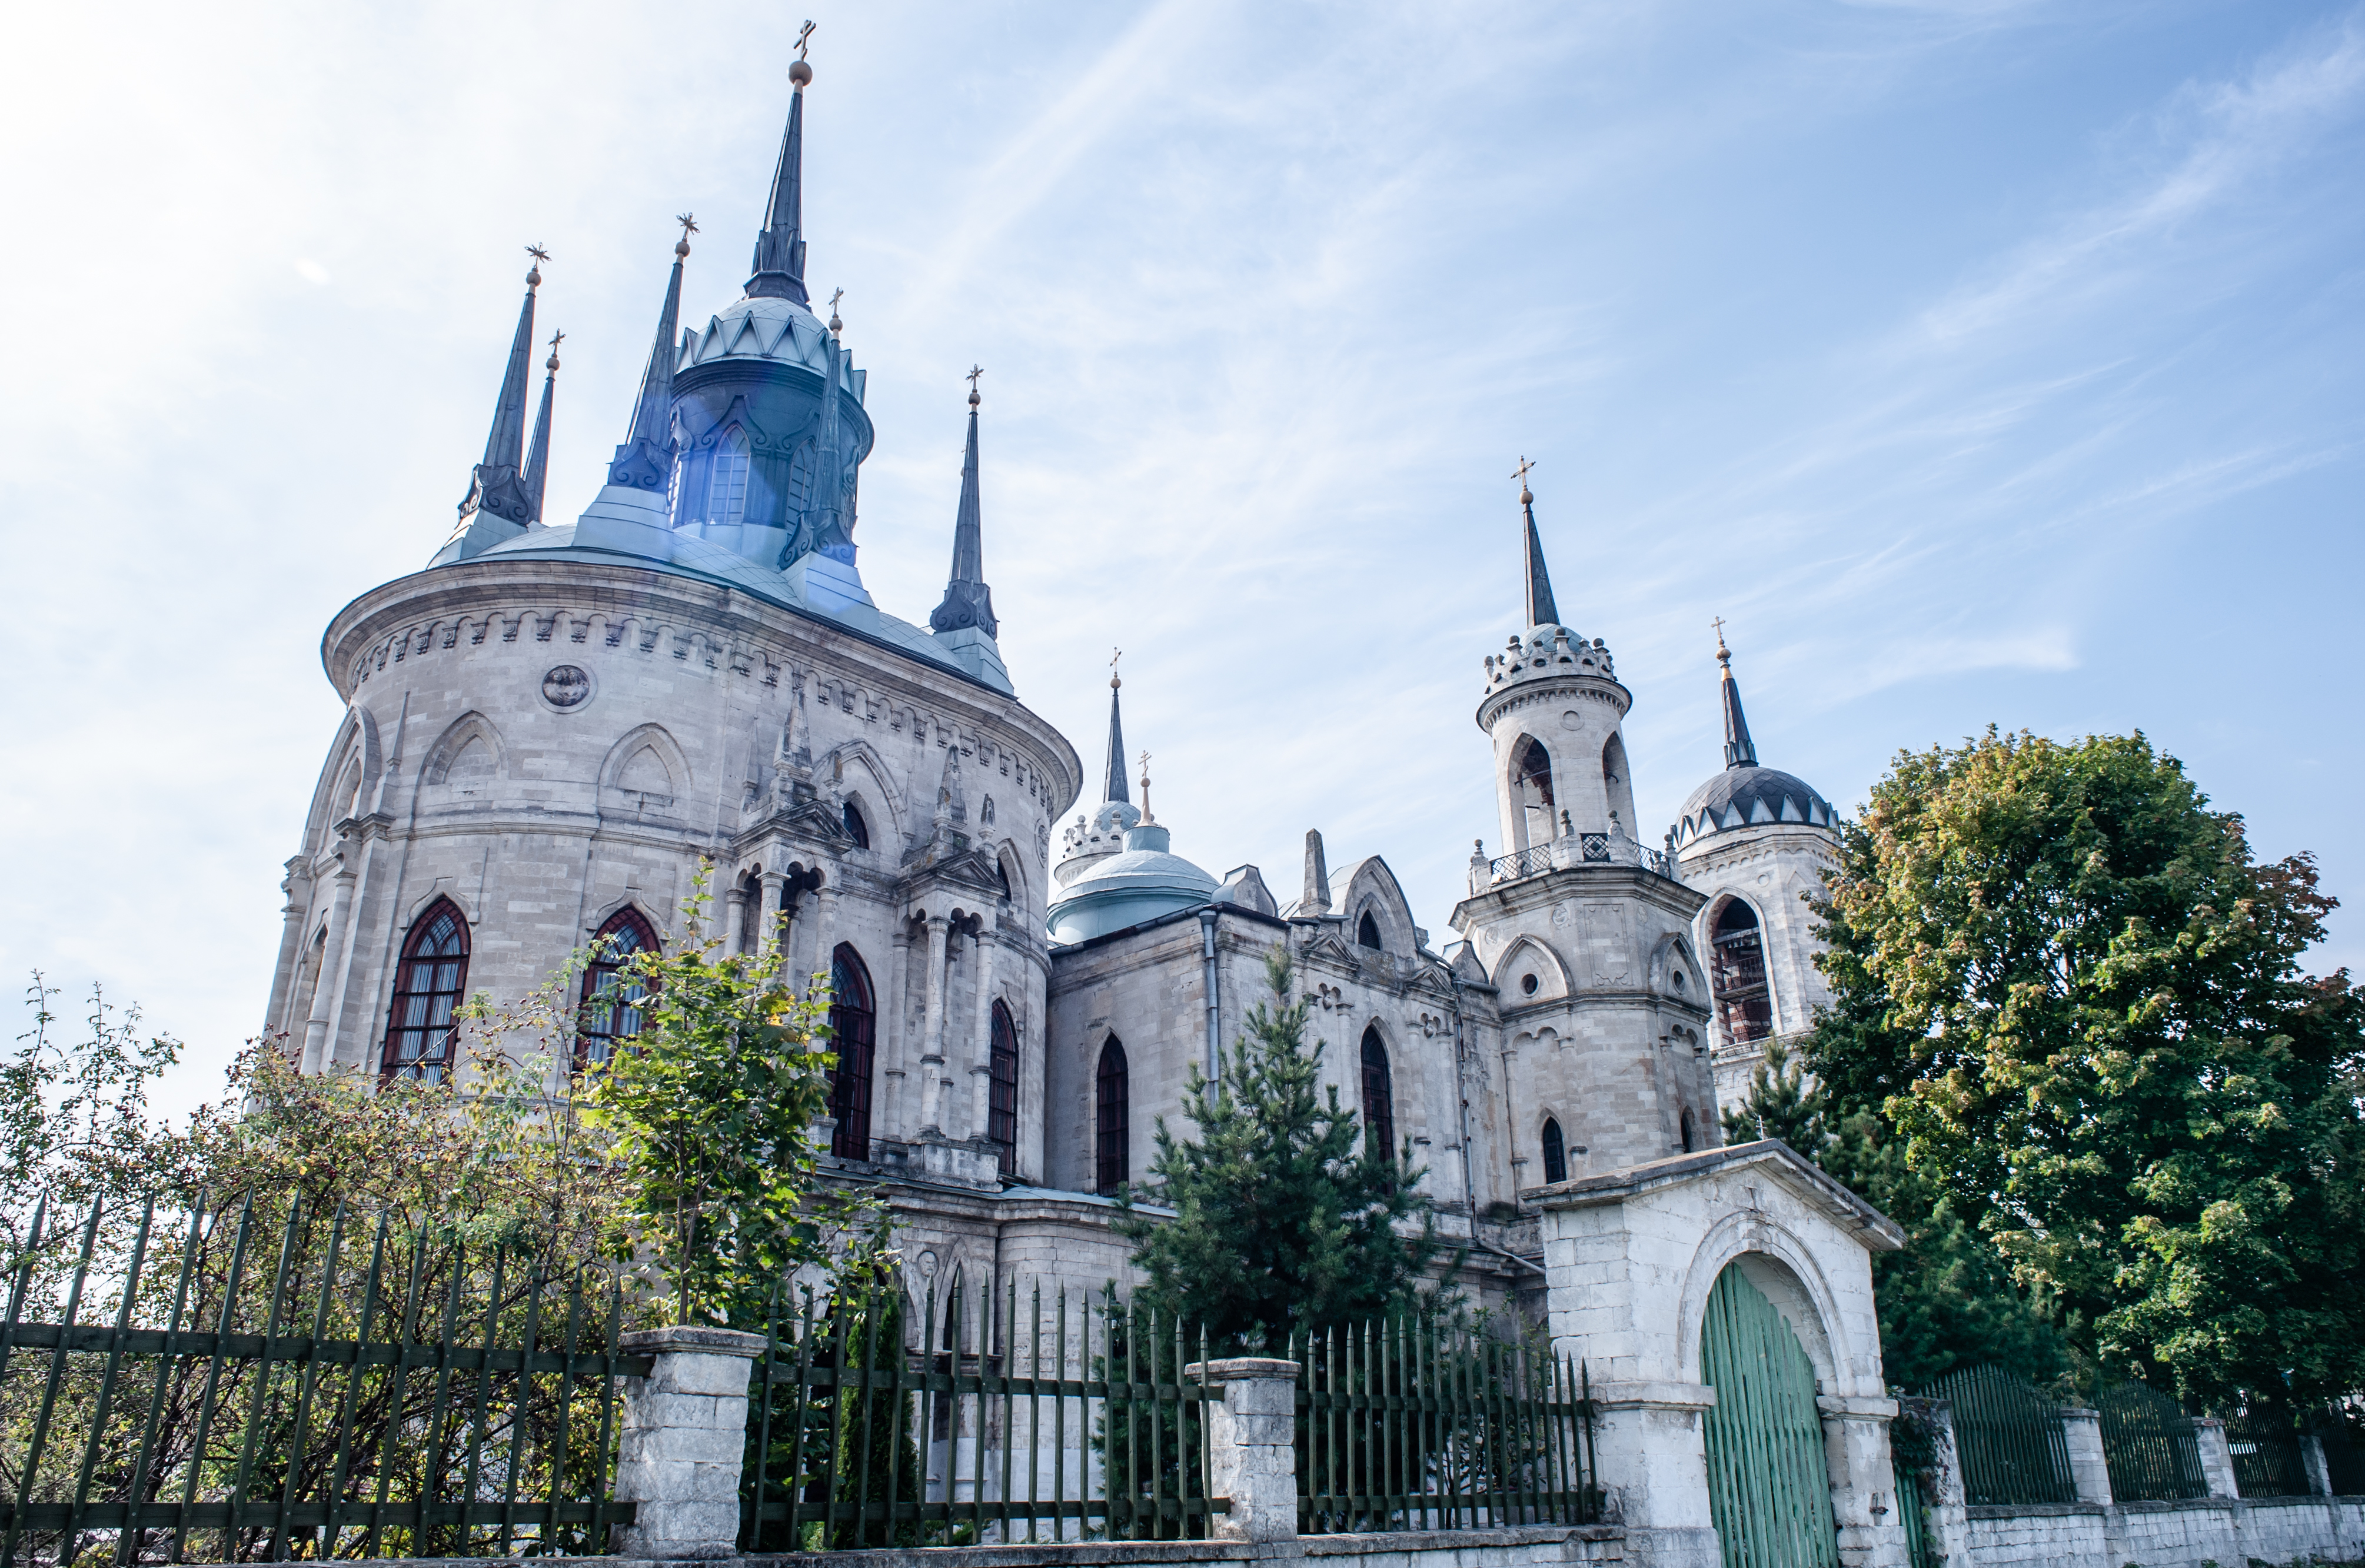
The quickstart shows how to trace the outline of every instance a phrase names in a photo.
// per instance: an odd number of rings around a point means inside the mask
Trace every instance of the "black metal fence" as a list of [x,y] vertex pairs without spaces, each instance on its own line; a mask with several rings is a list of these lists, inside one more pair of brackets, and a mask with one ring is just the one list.
[[2165,1500],[2202,1497],[2209,1494],[2193,1420],[2172,1398],[2140,1383],[2120,1383],[2104,1389],[2095,1404],[2100,1417],[2100,1434],[2113,1498],[2118,1501]]
[[1297,1462],[1301,1534],[1597,1522],[1603,1500],[1595,1480],[1593,1407],[1583,1366],[1524,1341],[1502,1339],[1473,1328],[1407,1316],[1360,1323],[1295,1339],[1288,1353],[1302,1365],[1297,1398]]
[[295,1208],[275,1224],[252,1210],[163,1212],[153,1204],[129,1214],[92,1206],[74,1233],[43,1238],[38,1214],[0,1327],[0,1565],[280,1560],[336,1557],[597,1553],[633,1510],[611,1500],[621,1379],[650,1365],[615,1351],[622,1297],[615,1278],[357,1216]]
[[2077,1494],[2059,1407],[2030,1382],[1993,1366],[1978,1366],[1950,1372],[1920,1391],[1922,1396],[1949,1400],[1967,1503],[1985,1505],[2018,1505],[2076,1502]]
[[2245,1405],[2225,1418],[2227,1444],[2240,1496],[2247,1498],[2308,1495],[2312,1490],[2302,1445],[2302,1436],[2295,1414],[2289,1407],[2266,1405]]
[[1093,1539],[1148,1540],[1203,1538],[1227,1500],[1207,1495],[1205,1404],[1223,1394],[1199,1379],[1205,1338],[1144,1307],[1034,1287],[1023,1295],[1014,1282],[999,1296],[954,1285],[941,1303],[933,1288],[918,1304],[891,1283],[831,1297],[809,1294],[776,1311],[756,1380],[743,1500],[743,1547],[763,1551]]
[[2365,1495],[2365,1391],[2337,1401],[2311,1423],[2311,1434],[2319,1439],[2331,1494],[2343,1496]]

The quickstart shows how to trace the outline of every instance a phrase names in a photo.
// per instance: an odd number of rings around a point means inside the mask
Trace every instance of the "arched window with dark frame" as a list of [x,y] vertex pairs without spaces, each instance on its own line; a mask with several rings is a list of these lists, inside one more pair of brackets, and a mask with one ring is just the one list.
[[1694,1151],[1696,1143],[1695,1122],[1692,1111],[1687,1107],[1681,1110],[1679,1121],[1680,1142],[1682,1151],[1687,1153]]
[[1514,754],[1514,792],[1519,807],[1514,824],[1526,840],[1518,848],[1547,844],[1559,836],[1551,755],[1545,746],[1532,736],[1527,736]]
[[1015,1172],[1019,1076],[1019,1050],[1014,1022],[1007,1006],[998,1000],[992,1005],[988,1137],[996,1148],[999,1168],[1004,1175]]
[[1759,922],[1755,912],[1742,899],[1732,898],[1720,910],[1712,935],[1712,988],[1718,1016],[1732,1044],[1743,1044],[1765,1039],[1773,1034],[1773,1015]]
[[1129,1172],[1129,1090],[1126,1057],[1120,1040],[1112,1034],[1106,1040],[1100,1055],[1096,1077],[1095,1191],[1104,1194],[1115,1194],[1126,1180]]
[[869,1156],[869,1120],[875,1033],[874,992],[866,965],[851,944],[840,944],[833,954],[829,1021],[836,1063],[830,1070],[830,1113],[835,1120],[830,1152],[842,1159],[867,1159]]
[[855,801],[849,800],[843,804],[842,822],[845,832],[858,848],[870,848],[870,840],[866,819]]
[[1562,1128],[1555,1118],[1547,1117],[1542,1125],[1541,1138],[1544,1178],[1547,1183],[1557,1183],[1568,1180],[1565,1142]]
[[1373,912],[1367,909],[1362,913],[1358,926],[1357,940],[1359,945],[1365,947],[1376,949],[1383,947],[1381,932]]
[[638,911],[629,907],[618,911],[595,934],[590,949],[592,960],[586,969],[577,1036],[577,1060],[578,1067],[599,1067],[611,1059],[618,1044],[640,1033],[644,1020],[641,1006],[646,989],[640,980],[624,972],[626,964],[638,953],[655,951],[660,944],[654,927]]
[[455,1028],[453,1017],[465,991],[469,952],[468,925],[457,907],[447,899],[438,899],[417,919],[404,943],[398,961],[381,1070],[382,1077],[405,1076],[432,1083],[442,1082],[452,1068]]
[[1392,1073],[1384,1044],[1375,1025],[1369,1025],[1362,1037],[1361,1053],[1363,1114],[1369,1146],[1377,1153],[1391,1159],[1397,1155],[1393,1115]]

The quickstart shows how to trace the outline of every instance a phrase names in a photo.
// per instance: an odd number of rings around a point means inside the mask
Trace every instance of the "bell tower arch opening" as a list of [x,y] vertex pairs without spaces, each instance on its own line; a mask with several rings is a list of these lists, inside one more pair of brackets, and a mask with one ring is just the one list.
[[1523,850],[1536,845],[1547,844],[1559,835],[1555,817],[1556,804],[1552,755],[1541,742],[1531,735],[1522,736],[1514,748],[1508,787],[1513,808],[1510,813],[1515,849]]
[[1729,1044],[1739,1045],[1763,1041],[1774,1034],[1774,1014],[1760,921],[1753,906],[1738,897],[1730,899],[1717,913],[1711,928],[1712,969],[1711,981],[1718,1022]]

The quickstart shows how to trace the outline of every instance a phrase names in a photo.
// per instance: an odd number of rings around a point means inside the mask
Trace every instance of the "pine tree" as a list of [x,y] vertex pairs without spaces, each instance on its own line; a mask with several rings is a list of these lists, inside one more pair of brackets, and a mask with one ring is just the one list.
[[[1245,1036],[1221,1057],[1216,1083],[1194,1069],[1184,1094],[1184,1114],[1197,1126],[1196,1140],[1178,1139],[1160,1118],[1149,1185],[1124,1195],[1117,1230],[1135,1243],[1134,1261],[1144,1278],[1135,1299],[1208,1335],[1209,1344],[1280,1352],[1294,1331],[1368,1318],[1410,1304],[1440,1249],[1430,1204],[1408,1152],[1368,1148],[1355,1114],[1322,1085],[1323,1044],[1305,1040],[1310,1003],[1291,999],[1294,966],[1278,945],[1266,955],[1266,978],[1275,999],[1247,1015]],[[1172,1208],[1171,1220],[1134,1210],[1137,1199]],[[1399,1227],[1418,1220],[1418,1233],[1406,1236]]]

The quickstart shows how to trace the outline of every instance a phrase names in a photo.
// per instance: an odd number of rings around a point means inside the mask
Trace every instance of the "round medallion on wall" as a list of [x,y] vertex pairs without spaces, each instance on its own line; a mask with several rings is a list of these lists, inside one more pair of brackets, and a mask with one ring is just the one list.
[[569,712],[582,709],[595,694],[595,684],[590,672],[576,665],[560,665],[550,669],[542,679],[541,695],[546,705],[559,712]]

